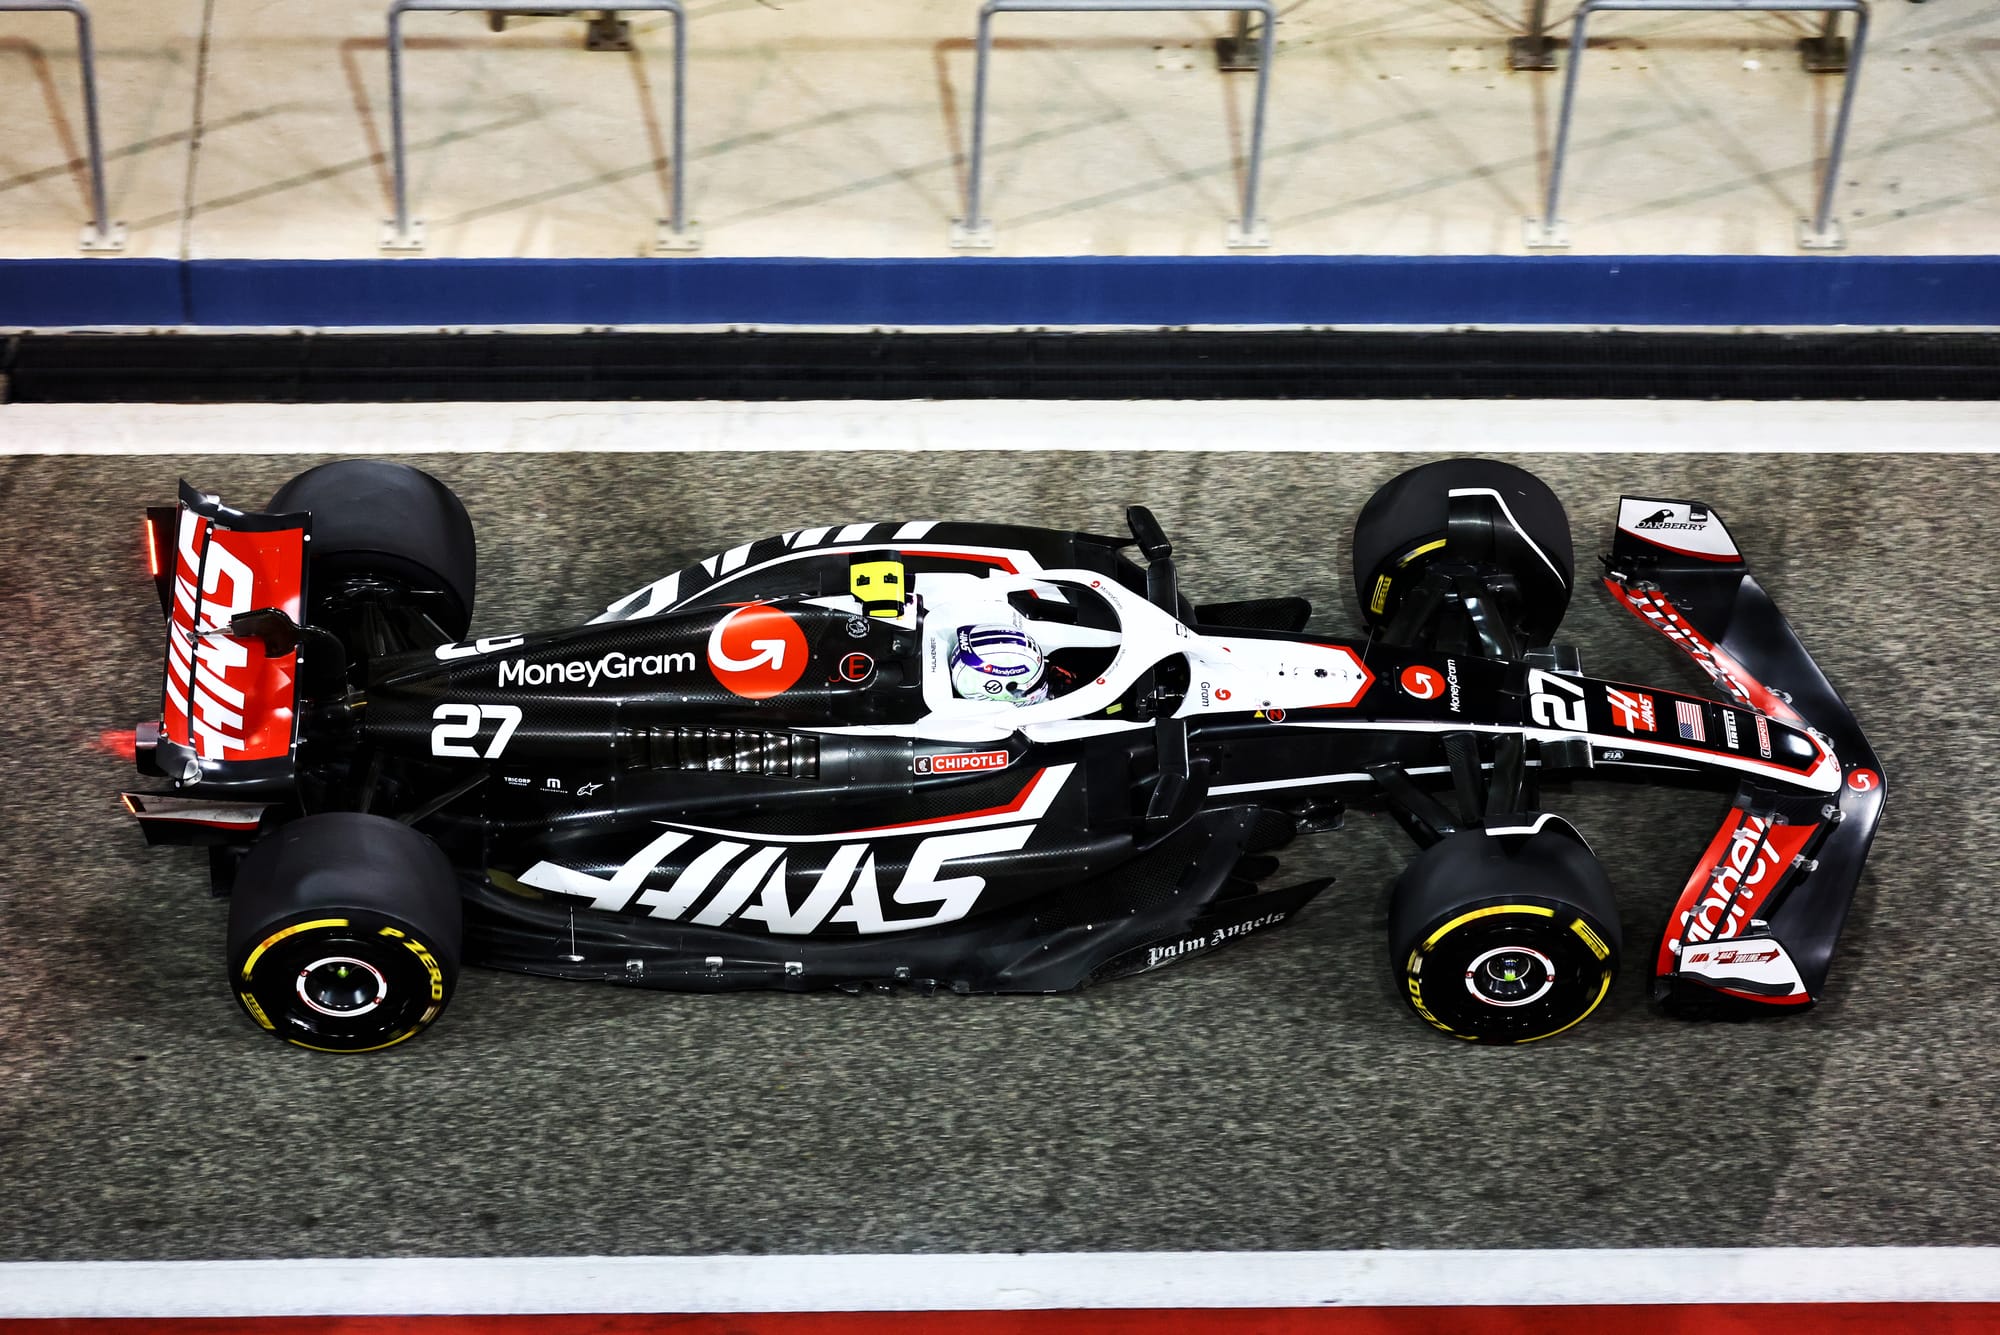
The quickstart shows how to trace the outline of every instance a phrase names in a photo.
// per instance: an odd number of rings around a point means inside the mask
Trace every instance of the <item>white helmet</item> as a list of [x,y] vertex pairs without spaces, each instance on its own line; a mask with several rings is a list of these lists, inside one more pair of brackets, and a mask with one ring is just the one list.
[[994,701],[1020,705],[1039,703],[1049,697],[1045,657],[1038,645],[1016,624],[985,624],[960,628],[950,659],[950,678],[955,693],[962,698]]

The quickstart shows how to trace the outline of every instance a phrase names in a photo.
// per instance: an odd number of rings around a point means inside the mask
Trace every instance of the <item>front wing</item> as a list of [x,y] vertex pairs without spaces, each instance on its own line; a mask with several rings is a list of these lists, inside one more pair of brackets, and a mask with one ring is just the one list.
[[1616,599],[1684,651],[1726,696],[1753,715],[1738,742],[1747,753],[1769,747],[1767,718],[1807,729],[1838,757],[1843,785],[1830,796],[1802,795],[1746,777],[1715,836],[1698,859],[1671,914],[1655,958],[1654,997],[1679,1009],[1759,1012],[1808,1005],[1821,997],[1833,953],[1883,810],[1886,790],[1881,768],[1856,719],[1749,569],[1718,514],[1701,502],[1624,497],[1605,584]]

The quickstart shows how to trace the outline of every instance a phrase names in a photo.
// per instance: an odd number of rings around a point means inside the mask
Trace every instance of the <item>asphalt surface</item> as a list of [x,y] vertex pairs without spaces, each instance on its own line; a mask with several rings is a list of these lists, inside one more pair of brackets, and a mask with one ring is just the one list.
[[[198,854],[146,847],[113,798],[135,778],[101,739],[156,709],[161,630],[139,547],[138,505],[171,496],[177,474],[252,506],[313,457],[0,459],[0,625],[7,627],[0,751],[11,799],[0,833],[0,1260],[489,1254],[2000,1243],[2000,1064],[1996,1064],[2000,703],[1990,674],[2000,461],[1976,456],[1593,456],[1525,459],[1569,502],[1580,556],[1602,549],[1620,490],[1709,500],[1878,744],[1891,803],[1822,1007],[1779,1023],[1690,1026],[1649,1013],[1642,967],[1628,971],[1599,1015],[1555,1042],[1491,1051],[1441,1039],[1393,996],[1382,937],[1385,889],[1407,846],[1391,822],[1358,817],[1293,862],[1336,869],[1342,880],[1293,925],[1177,967],[1073,996],[1029,999],[657,994],[469,971],[445,1019],[411,1045],[362,1059],[328,1058],[268,1041],[237,1010],[222,979],[223,903],[209,899]],[[1115,530],[1125,502],[1149,502],[1181,542],[1184,587],[1200,600],[1304,592],[1327,632],[1353,630],[1346,535],[1362,500],[1413,456],[965,454],[469,455],[413,459],[458,489],[482,530],[480,634],[582,619],[655,574],[755,535],[846,519],[960,515]],[[1629,959],[1648,955],[1669,901],[1721,809],[1712,796],[1583,785],[1550,801],[1591,836],[1618,887]],[[1593,673],[1692,686],[1692,669],[1587,586],[1566,628]]]

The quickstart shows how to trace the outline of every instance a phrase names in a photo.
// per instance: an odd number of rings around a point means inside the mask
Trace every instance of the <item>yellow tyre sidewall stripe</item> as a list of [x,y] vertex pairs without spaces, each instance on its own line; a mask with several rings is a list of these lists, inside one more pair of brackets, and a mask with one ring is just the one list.
[[266,938],[250,953],[239,975],[244,982],[250,980],[254,967],[264,953],[278,943],[298,933],[318,928],[344,928],[350,926],[350,920],[345,918],[331,918],[305,922],[282,929]]
[[1453,919],[1430,935],[1419,949],[1419,953],[1427,952],[1452,931],[1470,921],[1504,913],[1520,913],[1549,918],[1555,918],[1555,910],[1540,906],[1507,904],[1492,906],[1472,911]]

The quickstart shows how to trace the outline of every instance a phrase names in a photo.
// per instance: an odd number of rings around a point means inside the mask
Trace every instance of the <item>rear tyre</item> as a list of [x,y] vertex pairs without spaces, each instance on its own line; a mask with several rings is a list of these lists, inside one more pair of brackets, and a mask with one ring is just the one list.
[[1477,831],[1451,835],[1414,858],[1394,887],[1390,922],[1391,965],[1404,1000],[1420,1018],[1448,1034],[1474,1042],[1508,1044],[1529,1042],[1563,1032],[1589,1015],[1607,995],[1619,963],[1619,927],[1610,885],[1596,859],[1567,826],[1551,822],[1535,835],[1498,837]]
[[274,513],[312,512],[309,591],[316,605],[339,596],[357,580],[384,584],[414,600],[450,639],[462,639],[470,625],[476,582],[476,545],[472,523],[462,502],[441,481],[411,466],[374,460],[348,459],[320,465],[294,477],[279,489],[267,507]]
[[405,1041],[435,1021],[449,1001],[458,974],[462,936],[462,911],[455,872],[436,843],[394,820],[362,813],[340,812],[310,816],[276,829],[252,846],[241,862],[229,909],[228,966],[232,990],[250,1018],[279,1038],[320,1052],[371,1052]]
[[[1574,581],[1574,555],[1567,515],[1555,494],[1533,474],[1509,464],[1483,459],[1455,459],[1431,463],[1406,471],[1377,490],[1357,517],[1352,545],[1355,586],[1364,620],[1375,629],[1389,624],[1406,595],[1430,567],[1445,562],[1471,562],[1510,580],[1515,591],[1507,619],[1527,646],[1547,645],[1562,620]],[[1490,553],[1460,553],[1448,542],[1451,494],[1455,490],[1493,491],[1524,542],[1509,542]]]

